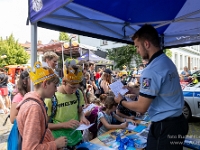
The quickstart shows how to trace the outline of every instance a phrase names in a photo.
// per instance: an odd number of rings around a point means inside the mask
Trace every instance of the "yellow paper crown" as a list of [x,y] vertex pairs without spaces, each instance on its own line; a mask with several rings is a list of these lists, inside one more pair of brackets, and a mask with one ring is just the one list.
[[35,71],[32,71],[31,67],[28,66],[28,70],[30,78],[32,81],[34,85],[35,85],[46,80],[51,78],[55,76],[57,76],[52,69],[48,67],[44,68],[42,66],[41,62],[38,61],[37,63],[36,61],[34,65]]
[[119,72],[119,77],[122,77],[123,75],[127,75],[127,71],[123,70]]
[[124,65],[123,68],[124,69],[128,68]]
[[[64,79],[68,82],[72,84],[76,84],[80,83],[83,79],[83,75],[82,68],[79,64],[78,66],[77,63],[78,61],[74,59],[69,59],[67,60],[66,61],[66,62],[64,66]],[[78,69],[75,69],[76,68]]]

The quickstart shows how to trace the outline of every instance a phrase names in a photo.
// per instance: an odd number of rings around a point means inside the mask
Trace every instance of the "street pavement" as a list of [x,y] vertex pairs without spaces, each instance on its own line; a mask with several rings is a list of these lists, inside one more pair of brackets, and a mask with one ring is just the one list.
[[[2,126],[4,122],[6,117],[7,117],[7,114],[0,114],[0,150],[6,150],[7,148],[7,139],[10,131],[12,127],[12,123],[11,125],[9,118],[6,125],[4,126]],[[191,136],[196,138],[200,138],[200,118],[192,118],[189,122],[189,131],[188,136]],[[192,149],[184,148],[184,150],[190,150]]]
[[9,114],[0,114],[0,150],[7,150],[7,144],[6,144],[8,136],[10,132],[12,125],[10,122],[9,118],[7,122],[7,123],[4,127],[3,124],[5,120],[8,115]]

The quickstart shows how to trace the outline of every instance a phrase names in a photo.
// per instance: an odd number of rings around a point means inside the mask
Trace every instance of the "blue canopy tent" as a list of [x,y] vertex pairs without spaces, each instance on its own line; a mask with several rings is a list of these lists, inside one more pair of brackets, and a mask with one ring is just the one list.
[[90,61],[95,62],[101,64],[112,64],[113,62],[109,60],[102,58],[94,54],[94,53],[89,50],[81,56],[77,58],[78,60],[83,61]]
[[127,43],[132,43],[131,37],[143,24],[152,24],[157,30],[160,36],[163,48],[177,47],[197,44],[200,40],[200,0],[108,0],[43,0],[29,0],[29,18],[32,28],[31,35],[32,51],[31,55],[33,59],[31,63],[33,64],[36,58],[37,27],[37,26],[54,30],[78,34],[108,40]]

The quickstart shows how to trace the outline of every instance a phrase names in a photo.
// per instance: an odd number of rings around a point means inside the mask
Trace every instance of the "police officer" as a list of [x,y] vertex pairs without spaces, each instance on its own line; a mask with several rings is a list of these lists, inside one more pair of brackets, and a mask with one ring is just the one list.
[[160,43],[157,31],[150,25],[144,25],[136,32],[132,38],[138,53],[140,54],[143,59],[148,59],[149,61],[148,65],[143,71],[140,78],[140,92],[139,96],[138,101],[134,101],[130,102],[123,100],[121,95],[115,98],[115,101],[120,104],[129,109],[137,112],[144,113],[148,110],[149,116],[152,122],[149,133],[147,143],[147,150],[182,150],[185,137],[188,132],[188,124],[185,118],[182,113],[184,102],[182,91],[179,81],[179,76],[176,68],[174,64],[163,52],[160,48]]

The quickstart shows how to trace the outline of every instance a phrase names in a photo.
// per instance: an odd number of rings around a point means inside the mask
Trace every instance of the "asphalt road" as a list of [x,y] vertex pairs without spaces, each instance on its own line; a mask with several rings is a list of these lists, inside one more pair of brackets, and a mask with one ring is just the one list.
[[[187,136],[194,137],[192,138],[200,139],[200,118],[191,118],[189,121],[189,131]],[[192,149],[186,148],[183,149],[186,150],[190,150]]]
[[[0,114],[0,150],[6,150],[7,148],[6,142],[11,128],[12,126],[12,125],[8,119],[6,126],[2,126],[2,125],[4,121],[7,116],[8,115],[2,114]],[[199,138],[200,140],[200,118],[191,118],[193,119],[189,120],[189,131],[188,136],[193,136],[191,137]],[[190,150],[192,149],[186,148],[183,149],[186,150]]]

